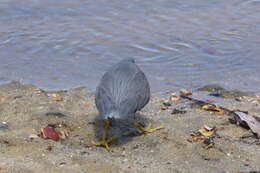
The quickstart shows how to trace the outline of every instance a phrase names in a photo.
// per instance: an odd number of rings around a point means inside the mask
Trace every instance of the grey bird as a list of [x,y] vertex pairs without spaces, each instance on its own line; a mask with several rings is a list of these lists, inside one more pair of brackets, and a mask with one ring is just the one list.
[[[125,119],[130,115],[134,115],[138,111],[142,109],[150,100],[150,87],[147,79],[143,71],[135,64],[135,60],[132,58],[127,58],[129,59],[124,59],[119,62],[111,67],[103,76],[96,90],[95,99],[95,103],[99,113],[99,116],[104,119],[105,124],[104,131],[101,142],[96,142],[92,141],[92,144],[96,146],[102,146],[109,150],[109,143],[113,141],[117,137],[108,138],[108,132],[110,125],[111,119]],[[153,132],[160,129],[165,128],[162,126],[155,128],[151,128],[150,124],[146,129],[139,123],[135,122],[134,125],[138,130],[144,134]]]

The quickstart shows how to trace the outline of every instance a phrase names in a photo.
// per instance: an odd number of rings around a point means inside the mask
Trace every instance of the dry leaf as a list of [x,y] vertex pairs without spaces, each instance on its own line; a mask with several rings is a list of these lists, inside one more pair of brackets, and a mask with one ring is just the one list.
[[163,105],[161,105],[160,108],[162,110],[167,110],[169,108],[167,106]]
[[178,102],[180,99],[180,97],[175,94],[177,93],[171,93],[170,100],[172,102]]
[[186,139],[190,142],[195,142],[203,140],[203,143],[206,144],[205,148],[207,149],[213,147],[214,145],[214,138],[216,134],[216,127],[211,127],[206,125],[205,124],[202,128],[197,131],[193,132],[190,135],[193,137],[190,139]]
[[209,131],[211,131],[215,129],[215,127],[210,127],[206,125],[205,124],[203,128]]
[[214,110],[215,108],[215,106],[211,104],[206,104],[202,106],[202,109],[205,110]]
[[182,89],[184,90],[180,90],[180,96],[184,96],[183,97],[187,96],[192,95],[192,91],[190,90]]
[[60,139],[59,132],[58,132],[52,127],[44,127],[46,128],[41,128],[41,137],[45,139],[51,139],[57,141]]
[[220,107],[213,104],[205,104],[201,107],[203,110],[212,111],[219,115],[224,115],[225,113],[225,111]]
[[64,101],[64,99],[57,94],[52,94],[52,97],[54,101]]
[[202,129],[201,129],[198,131],[202,134],[201,135],[208,137],[208,136],[212,136],[214,133],[214,131],[209,131]]
[[203,125],[205,126],[197,131],[203,136],[207,136],[205,137],[211,136],[215,134],[215,127],[210,127],[206,125]]

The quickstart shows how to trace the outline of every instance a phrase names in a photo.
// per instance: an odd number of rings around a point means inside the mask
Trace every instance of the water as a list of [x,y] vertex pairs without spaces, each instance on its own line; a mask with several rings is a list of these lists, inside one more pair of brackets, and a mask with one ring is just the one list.
[[149,78],[153,92],[186,88],[193,89],[208,84],[218,84],[226,88],[260,92],[260,0],[189,0],[185,1],[179,0],[136,0],[126,1],[112,0],[108,1],[102,0],[91,1],[79,0],[64,0],[60,1],[50,0],[28,0],[24,1],[16,0],[1,0],[0,5],[0,83],[5,83],[13,80],[33,84],[46,89],[66,89],[84,86],[93,91],[105,70],[113,64],[126,57],[134,57]]

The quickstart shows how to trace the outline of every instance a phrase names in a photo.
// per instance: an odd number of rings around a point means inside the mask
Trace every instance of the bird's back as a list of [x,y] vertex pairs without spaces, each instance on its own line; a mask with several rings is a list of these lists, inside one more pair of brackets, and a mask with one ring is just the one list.
[[105,73],[100,82],[97,88],[95,100],[96,105],[101,117],[105,117],[124,118],[128,115],[132,114],[141,109],[149,102],[150,96],[150,87],[147,79],[145,75],[134,62],[134,59],[126,59],[121,61],[113,66]]

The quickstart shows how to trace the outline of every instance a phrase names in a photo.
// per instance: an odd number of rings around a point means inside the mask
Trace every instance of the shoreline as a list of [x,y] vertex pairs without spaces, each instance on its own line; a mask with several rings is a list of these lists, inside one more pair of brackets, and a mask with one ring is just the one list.
[[[168,99],[169,94],[155,93],[149,103],[138,115],[139,121],[152,122],[154,126],[164,125],[166,128],[151,134],[141,137],[126,121],[126,124],[118,122],[112,128],[110,133],[120,138],[111,145],[111,153],[102,148],[90,145],[92,140],[97,140],[101,133],[100,126],[96,120],[97,112],[94,103],[94,94],[86,91],[84,87],[59,91],[45,91],[32,85],[27,85],[16,82],[0,85],[0,107],[1,111],[0,120],[6,126],[0,126],[0,143],[1,147],[0,160],[0,167],[3,172],[55,172],[59,173],[84,172],[95,172],[99,173],[112,172],[193,172],[210,172],[214,173],[225,172],[241,172],[260,171],[260,155],[260,145],[256,144],[254,138],[241,139],[242,135],[251,134],[248,130],[229,122],[230,115],[218,115],[199,109],[186,100],[181,100],[177,103],[172,103],[168,110],[160,110],[161,100]],[[254,95],[246,96],[238,96],[231,98],[209,96],[209,91],[194,91],[192,97],[203,100],[212,99],[218,104],[230,109],[239,109],[247,111],[256,116],[260,117],[260,99]],[[216,126],[219,137],[215,139],[213,148],[205,149],[202,141],[192,143],[186,140],[191,137],[190,133],[205,125]],[[46,140],[41,138],[29,139],[30,134],[39,134],[41,128],[45,127],[49,124],[53,124],[64,130],[68,131],[68,137],[57,142],[50,139]],[[185,109],[185,113],[172,114],[172,109]]]

